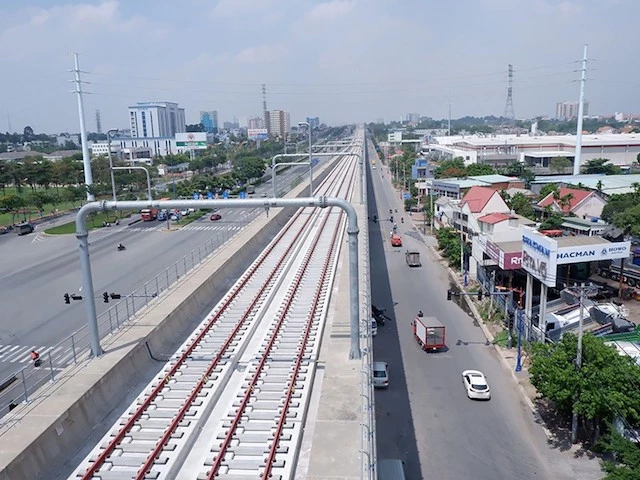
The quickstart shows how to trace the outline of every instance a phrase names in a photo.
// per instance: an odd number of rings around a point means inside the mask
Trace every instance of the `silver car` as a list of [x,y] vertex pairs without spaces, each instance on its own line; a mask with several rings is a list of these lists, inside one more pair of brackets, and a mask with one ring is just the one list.
[[385,362],[373,362],[373,384],[375,388],[388,388],[389,384],[389,375],[388,364]]

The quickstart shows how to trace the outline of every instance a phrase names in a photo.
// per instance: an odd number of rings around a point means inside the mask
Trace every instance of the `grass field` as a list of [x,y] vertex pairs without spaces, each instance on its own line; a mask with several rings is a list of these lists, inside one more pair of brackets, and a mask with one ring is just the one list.
[[[101,212],[88,219],[87,224],[87,229],[90,230],[102,228],[110,228],[108,227],[103,227],[103,222],[108,222],[113,225],[117,216],[115,212]],[[46,234],[58,235],[65,234],[74,234],[76,231],[76,222],[71,222],[56,226],[45,230]]]
[[[14,223],[20,223],[24,221],[41,218],[40,212],[33,207],[25,207],[24,211],[21,210],[19,214],[14,215],[11,213],[0,212],[0,226],[6,226]],[[48,204],[43,206],[42,216],[51,215],[56,209],[60,212],[71,210],[80,206],[80,202],[62,202],[56,205]],[[4,192],[0,189],[0,196],[20,195],[15,187],[5,187]],[[43,188],[37,188],[35,192],[45,192],[51,194],[57,193],[54,187],[46,190]],[[29,186],[22,189],[24,197],[32,192]]]

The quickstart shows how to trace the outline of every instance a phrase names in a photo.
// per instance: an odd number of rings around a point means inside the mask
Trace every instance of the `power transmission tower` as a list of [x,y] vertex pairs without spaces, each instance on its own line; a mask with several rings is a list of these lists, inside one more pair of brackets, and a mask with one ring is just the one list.
[[511,121],[515,120],[515,115],[514,111],[512,90],[513,80],[513,68],[510,63],[508,66],[508,79],[507,96],[505,108],[504,117]]
[[96,109],[96,133],[101,134],[102,132],[101,121],[101,117],[100,110],[98,109]]

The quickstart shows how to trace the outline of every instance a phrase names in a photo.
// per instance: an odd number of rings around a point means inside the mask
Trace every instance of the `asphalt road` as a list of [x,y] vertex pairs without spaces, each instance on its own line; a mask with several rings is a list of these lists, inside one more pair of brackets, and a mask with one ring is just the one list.
[[[404,244],[404,248],[392,248],[389,241],[390,221],[370,224],[370,242],[372,266],[372,293],[376,306],[385,308],[393,320],[380,327],[374,341],[374,359],[388,362],[390,367],[390,388],[376,391],[378,458],[399,458],[405,461],[406,478],[413,479],[555,479],[576,478],[562,453],[548,446],[544,432],[522,400],[509,373],[504,370],[493,347],[488,345],[480,328],[469,315],[455,304],[446,300],[446,292],[450,285],[447,271],[435,259],[415,231],[411,232],[408,223],[400,223],[400,217],[408,218],[407,213],[401,211],[401,203],[389,186],[387,169],[372,171],[375,198],[370,194],[370,214],[376,213],[383,218],[389,218],[389,208],[398,208],[397,221]],[[425,353],[417,344],[409,324],[420,309],[427,316],[436,316],[446,327],[447,350],[435,353]],[[492,398],[488,403],[469,400],[463,387],[461,372],[466,369],[477,369],[485,372],[492,391]],[[423,267],[410,269],[405,262],[404,253],[406,246],[420,251]]]
[[[74,235],[49,236],[38,233],[48,227],[41,226],[33,233],[22,237],[12,233],[0,236],[0,248],[3,254],[0,275],[0,381],[14,373],[30,361],[29,353],[33,347],[43,353],[87,323],[83,301],[73,301],[68,306],[63,299],[63,293],[80,293],[81,279],[77,240]],[[90,232],[89,239],[97,313],[101,313],[115,303],[104,304],[102,300],[102,291],[120,293],[124,296],[145,283],[209,239],[222,243],[231,235],[237,234],[242,227],[263,211],[256,209],[220,209],[221,221],[210,221],[208,214],[177,231],[167,231],[165,222],[140,222],[127,227],[124,221],[119,225]],[[288,190],[292,181],[307,169],[301,167],[284,171],[278,178],[279,188]],[[256,189],[256,198],[266,191],[271,196],[271,181]],[[115,246],[122,242],[127,250],[119,253]]]

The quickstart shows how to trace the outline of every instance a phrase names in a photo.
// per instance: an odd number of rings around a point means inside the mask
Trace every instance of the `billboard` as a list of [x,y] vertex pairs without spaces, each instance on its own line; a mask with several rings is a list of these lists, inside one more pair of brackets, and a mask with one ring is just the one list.
[[247,130],[248,138],[251,140],[267,140],[268,138],[268,133],[267,129],[249,129]]
[[630,256],[631,248],[630,242],[619,242],[613,243],[606,241],[599,244],[577,246],[559,247],[557,253],[557,264],[569,264],[582,262],[586,262],[627,258]]
[[557,257],[557,242],[553,239],[532,230],[523,232],[522,241],[522,258],[521,263],[523,268],[529,273],[546,285],[550,287],[555,287],[556,283]]
[[176,133],[175,137],[176,141],[176,147],[183,149],[188,149],[199,150],[207,148],[207,136],[206,132],[187,132],[185,133]]

